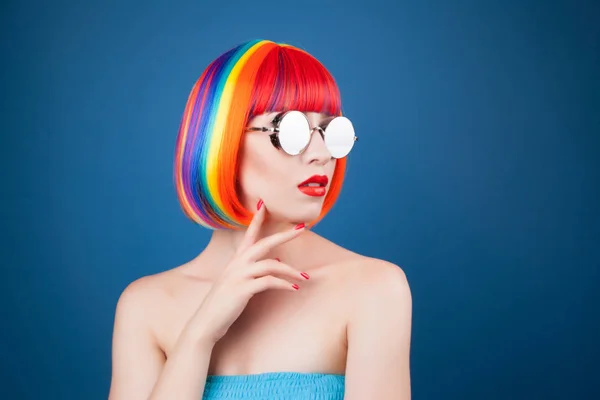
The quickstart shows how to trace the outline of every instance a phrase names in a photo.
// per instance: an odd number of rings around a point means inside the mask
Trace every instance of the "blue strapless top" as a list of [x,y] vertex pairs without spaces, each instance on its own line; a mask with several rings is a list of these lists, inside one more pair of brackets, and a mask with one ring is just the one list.
[[317,373],[277,372],[247,375],[208,375],[202,400],[230,399],[263,400],[343,400],[345,379],[344,375]]

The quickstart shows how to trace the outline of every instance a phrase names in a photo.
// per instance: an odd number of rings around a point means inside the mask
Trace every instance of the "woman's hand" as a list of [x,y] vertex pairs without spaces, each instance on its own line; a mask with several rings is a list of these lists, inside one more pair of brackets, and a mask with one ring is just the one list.
[[271,289],[278,289],[295,291],[300,288],[292,281],[308,279],[308,275],[303,274],[290,266],[275,259],[261,260],[270,250],[279,245],[295,238],[304,231],[304,224],[300,224],[290,230],[282,232],[257,240],[266,212],[264,204],[260,201],[258,205],[258,209],[249,226],[240,246],[233,258],[220,275],[190,321],[200,332],[201,339],[213,344],[222,338],[235,320],[239,317],[253,295]]

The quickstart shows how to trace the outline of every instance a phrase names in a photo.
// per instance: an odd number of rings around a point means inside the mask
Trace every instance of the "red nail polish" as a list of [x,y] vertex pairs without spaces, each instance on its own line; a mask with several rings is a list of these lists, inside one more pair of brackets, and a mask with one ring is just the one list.
[[257,206],[257,210],[261,210],[260,209],[263,204],[263,202],[261,198],[258,202],[256,208]]
[[295,290],[299,290],[299,286],[297,284],[293,284],[292,286]]
[[296,225],[294,229],[297,230],[301,229],[305,227],[305,223],[301,223],[301,224]]
[[307,273],[303,272],[301,274],[304,278],[308,280],[309,279],[309,275]]

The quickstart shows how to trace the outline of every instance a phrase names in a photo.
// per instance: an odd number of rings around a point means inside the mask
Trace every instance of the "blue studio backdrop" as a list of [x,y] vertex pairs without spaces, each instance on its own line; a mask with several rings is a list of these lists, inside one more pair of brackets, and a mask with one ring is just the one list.
[[412,391],[414,399],[600,399],[598,379],[599,340],[600,216],[599,204],[600,6],[591,1],[314,1],[61,1],[3,2],[0,19],[2,65],[1,86],[1,241],[2,350],[0,399],[105,399],[108,395],[112,325],[117,298],[128,283],[139,277],[174,267],[194,257],[208,241],[210,232],[188,222],[178,207],[172,181],[173,148],[179,122],[190,88],[208,63],[228,48],[254,37],[284,42],[307,49],[329,68],[341,87],[345,113],[353,120],[360,140],[350,159],[346,181],[339,202],[315,231],[352,250],[399,264],[406,271],[413,293]]

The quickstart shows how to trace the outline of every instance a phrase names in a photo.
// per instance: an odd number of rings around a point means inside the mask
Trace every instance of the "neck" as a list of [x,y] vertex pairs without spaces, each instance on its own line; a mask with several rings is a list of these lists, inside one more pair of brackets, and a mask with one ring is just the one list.
[[[243,239],[246,234],[246,229],[237,231],[231,230],[217,230],[213,232],[210,240],[206,248],[202,254],[205,256],[214,260],[221,260],[217,263],[223,267],[231,260],[238,250]],[[308,230],[299,236],[287,242],[274,247],[262,259],[269,259],[278,258],[283,262],[293,263],[309,254],[310,243],[316,235]],[[261,227],[259,234],[256,241],[283,231],[294,229],[296,224],[287,222],[265,221]]]

